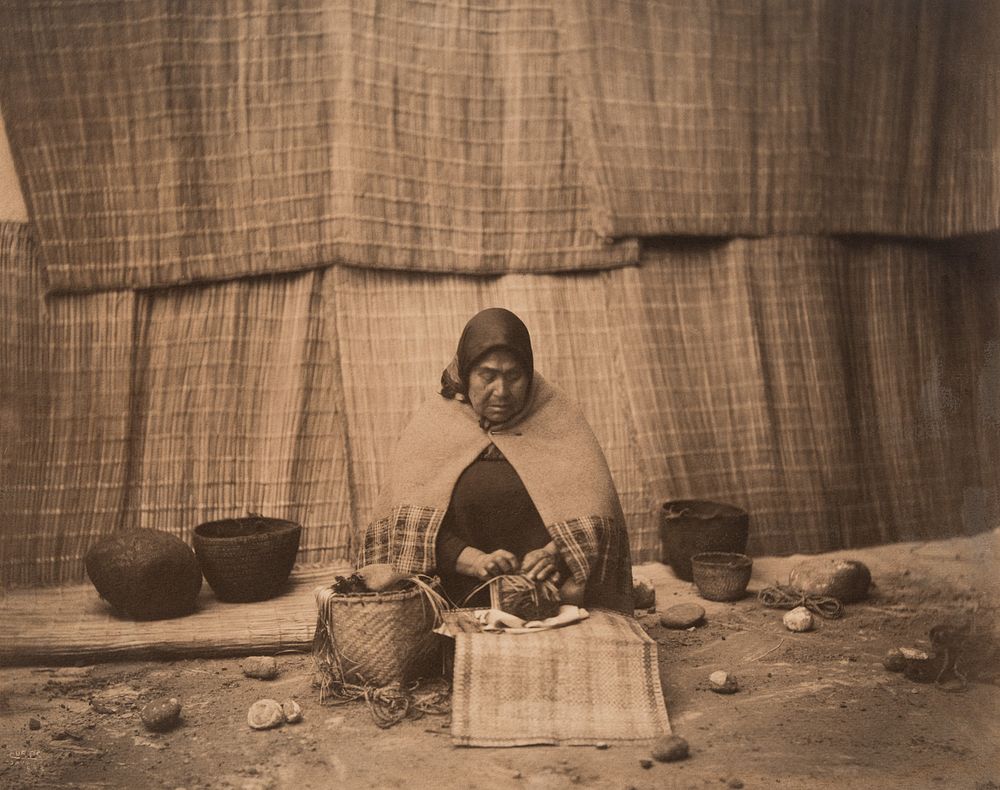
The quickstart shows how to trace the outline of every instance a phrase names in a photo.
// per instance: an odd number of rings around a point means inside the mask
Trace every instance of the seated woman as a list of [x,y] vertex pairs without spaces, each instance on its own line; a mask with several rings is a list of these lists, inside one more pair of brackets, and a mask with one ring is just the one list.
[[633,614],[629,545],[621,507],[602,451],[579,409],[535,371],[529,331],[515,314],[500,308],[490,308],[475,315],[464,328],[455,358],[442,374],[440,394],[420,408],[399,440],[372,522],[367,526],[360,564],[388,562],[404,573],[433,573],[440,576],[446,593],[456,604],[483,605],[485,590],[466,604],[468,594],[492,576],[520,572],[534,579],[560,581],[563,601]]

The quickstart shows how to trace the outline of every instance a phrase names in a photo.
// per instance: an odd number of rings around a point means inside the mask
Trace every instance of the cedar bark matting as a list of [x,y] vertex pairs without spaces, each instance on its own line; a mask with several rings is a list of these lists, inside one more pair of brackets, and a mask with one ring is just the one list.
[[532,333],[539,370],[579,403],[605,451],[624,508],[635,561],[660,558],[657,512],[666,499],[703,498],[732,502],[751,512],[751,553],[812,552],[891,541],[974,533],[993,527],[1000,513],[1000,275],[993,236],[982,243],[793,237],[675,242],[646,249],[642,265],[608,272],[480,278],[382,272],[337,266],[296,274],[158,291],[43,296],[27,229],[0,225],[0,304],[12,320],[0,343],[0,390],[4,394],[0,566],[5,584],[71,583],[84,580],[82,558],[90,545],[119,527],[162,528],[186,540],[199,521],[258,512],[303,523],[300,562],[344,560],[374,505],[395,439],[420,401],[432,396],[467,318],[484,306],[505,304],[523,317]]
[[637,261],[636,236],[870,233],[938,238],[1000,229],[1000,2],[996,0],[917,0],[850,4],[837,0],[547,0],[461,1],[233,0],[190,6],[162,0],[133,4],[110,0],[18,0],[0,29],[0,99],[51,289],[65,290],[142,287],[302,269],[335,261],[366,267],[481,274],[610,268]]
[[347,566],[335,565],[297,569],[291,576],[283,593],[267,601],[236,604],[217,601],[207,584],[203,585],[196,612],[188,616],[156,621],[135,621],[116,616],[91,585],[10,591],[0,599],[0,619],[4,624],[4,639],[0,641],[0,664],[118,660],[140,658],[186,658],[270,654],[288,650],[306,652],[310,649],[316,621],[315,588],[332,582],[335,575],[350,572]]

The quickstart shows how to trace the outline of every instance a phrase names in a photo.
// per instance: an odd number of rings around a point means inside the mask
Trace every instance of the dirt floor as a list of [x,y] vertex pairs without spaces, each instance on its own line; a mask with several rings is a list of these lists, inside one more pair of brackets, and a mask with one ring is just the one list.
[[[998,531],[972,538],[836,553],[867,562],[877,585],[869,602],[850,605],[843,619],[821,621],[816,632],[794,634],[783,628],[780,611],[763,608],[752,594],[732,605],[700,601],[695,589],[658,564],[638,568],[656,582],[659,609],[684,601],[700,602],[708,612],[705,625],[686,631],[666,631],[655,614],[641,613],[641,621],[659,645],[662,680],[673,729],[691,744],[687,761],[641,766],[649,747],[476,749],[451,746],[447,716],[425,716],[384,731],[377,728],[364,705],[321,706],[311,682],[311,657],[299,654],[279,655],[280,676],[268,682],[244,677],[240,659],[115,663],[76,667],[20,667],[3,669],[0,691],[0,787],[292,788],[726,788],[957,788],[1000,790],[1000,689],[998,685]],[[931,626],[972,620],[959,665],[972,680],[964,692],[912,681],[881,666],[884,653],[893,646],[926,647]],[[304,711],[303,722],[268,731],[251,731],[245,722],[248,706],[261,697],[297,699]],[[163,695],[176,696],[183,704],[182,725],[162,735],[146,731],[138,717],[143,703]],[[798,558],[755,559],[751,592],[785,578]],[[731,696],[710,691],[708,675],[721,668],[737,675],[741,689]]]

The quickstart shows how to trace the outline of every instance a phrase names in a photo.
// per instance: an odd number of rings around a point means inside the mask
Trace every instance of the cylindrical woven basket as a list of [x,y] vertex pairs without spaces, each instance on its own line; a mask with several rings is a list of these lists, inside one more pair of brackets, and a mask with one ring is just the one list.
[[417,586],[405,590],[380,593],[336,594],[329,586],[316,592],[319,613],[314,652],[320,672],[336,684],[352,684],[380,687],[413,679],[432,668],[440,646],[433,632],[436,623],[436,614],[423,589]]
[[707,552],[745,552],[748,540],[749,518],[746,511],[733,505],[703,500],[676,500],[664,502],[660,512],[660,535],[664,561],[670,564],[676,576],[685,581],[693,581],[691,558],[695,554]]
[[694,581],[702,597],[712,601],[733,601],[743,598],[752,573],[752,559],[744,554],[724,552],[706,552],[694,555],[691,559]]
[[266,600],[276,595],[287,580],[296,559],[302,527],[295,522],[259,516],[251,516],[246,518],[226,519],[203,523],[195,528],[192,540],[195,552],[205,577],[219,600],[229,602],[246,602]]

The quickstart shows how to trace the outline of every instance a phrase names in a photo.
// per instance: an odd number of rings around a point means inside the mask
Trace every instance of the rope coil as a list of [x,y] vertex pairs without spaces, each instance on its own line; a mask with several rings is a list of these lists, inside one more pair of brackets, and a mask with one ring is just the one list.
[[776,583],[775,586],[764,588],[758,594],[758,600],[764,607],[790,610],[803,605],[810,611],[826,619],[836,619],[842,617],[844,613],[844,607],[840,600],[834,597],[807,594],[793,587]]

